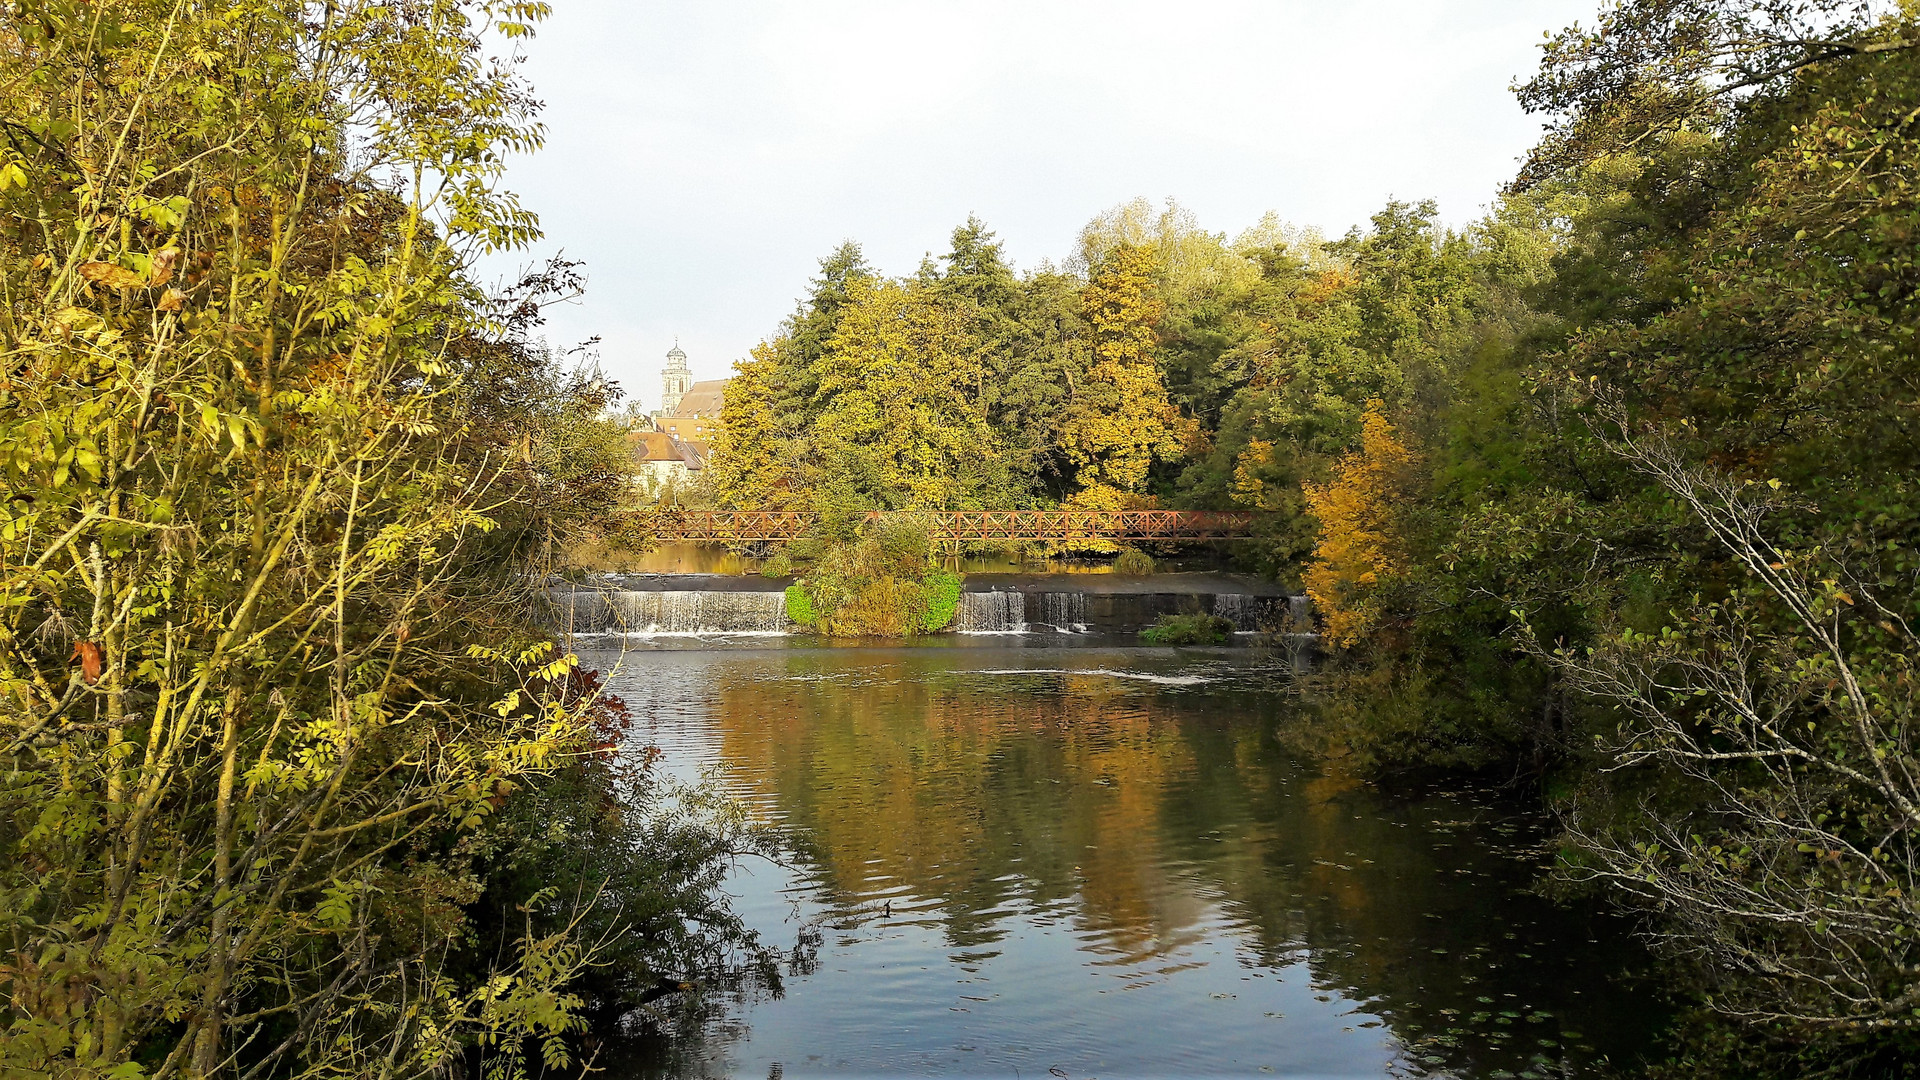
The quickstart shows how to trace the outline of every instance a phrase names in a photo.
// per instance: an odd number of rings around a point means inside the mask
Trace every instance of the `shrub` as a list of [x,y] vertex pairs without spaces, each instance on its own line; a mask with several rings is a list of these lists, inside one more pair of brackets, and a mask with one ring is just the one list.
[[811,629],[818,620],[811,599],[806,589],[799,583],[787,587],[785,591],[785,609],[787,618],[794,623]]
[[793,576],[795,568],[794,561],[785,549],[782,549],[761,561],[758,572],[761,576],[768,578],[784,578]]
[[957,612],[961,595],[962,575],[941,569],[932,571],[924,581],[927,590],[925,618],[921,627],[928,632],[934,632],[944,629],[951,624]]
[[1155,573],[1155,562],[1151,556],[1136,548],[1128,548],[1121,551],[1112,568],[1114,573],[1129,576],[1147,576]]
[[895,516],[872,523],[852,542],[823,540],[799,541],[786,549],[791,561],[807,560],[804,580],[787,590],[789,619],[829,635],[901,637],[938,630],[950,624],[957,610],[962,577],[939,568],[933,561],[931,521],[921,516]]
[[1221,644],[1230,640],[1235,630],[1235,624],[1227,619],[1208,614],[1162,615],[1154,626],[1142,630],[1140,636],[1151,644],[1172,645]]

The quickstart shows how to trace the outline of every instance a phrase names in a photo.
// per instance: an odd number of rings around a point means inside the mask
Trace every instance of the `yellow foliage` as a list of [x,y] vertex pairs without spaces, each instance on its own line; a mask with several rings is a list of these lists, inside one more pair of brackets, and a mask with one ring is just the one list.
[[1273,464],[1273,444],[1270,440],[1253,439],[1236,459],[1231,491],[1236,502],[1260,510],[1279,510],[1283,504],[1275,497],[1274,489],[1259,476],[1260,468]]
[[729,384],[711,457],[709,480],[722,505],[754,509],[809,505],[820,487],[853,478],[867,490],[918,508],[952,508],[985,491],[999,493],[1000,446],[980,401],[986,366],[964,309],[931,290],[909,284],[856,280],[848,285],[846,303],[833,333],[818,357],[797,357],[791,338],[760,343]]
[[1144,248],[1123,242],[1106,254],[1083,293],[1083,309],[1093,328],[1093,361],[1083,385],[1076,387],[1061,434],[1062,447],[1075,466],[1083,497],[1072,500],[1078,505],[1114,501],[1117,496],[1140,491],[1154,459],[1173,460],[1183,451],[1183,441],[1194,437],[1189,424],[1171,403],[1155,358],[1156,330],[1164,306],[1154,296],[1155,257]]
[[1406,553],[1395,528],[1396,508],[1402,501],[1411,455],[1381,412],[1381,402],[1369,401],[1364,417],[1361,449],[1341,459],[1327,485],[1304,484],[1304,494],[1311,513],[1320,521],[1321,532],[1312,561],[1305,574],[1306,589],[1324,619],[1326,640],[1343,649],[1355,643],[1373,626],[1379,616],[1377,586],[1405,569]]
[[901,494],[911,507],[952,508],[979,488],[978,477],[995,456],[997,443],[978,400],[985,367],[964,312],[927,290],[895,283],[856,282],[849,287],[849,302],[826,353],[815,367],[826,406],[814,423],[813,436],[825,463],[864,470],[882,490]]
[[752,348],[751,359],[735,363],[735,374],[728,385],[709,459],[709,480],[723,505],[759,509],[784,507],[789,499],[793,476],[794,439],[791,432],[785,431],[777,407],[780,394],[781,363],[774,346],[763,341]]

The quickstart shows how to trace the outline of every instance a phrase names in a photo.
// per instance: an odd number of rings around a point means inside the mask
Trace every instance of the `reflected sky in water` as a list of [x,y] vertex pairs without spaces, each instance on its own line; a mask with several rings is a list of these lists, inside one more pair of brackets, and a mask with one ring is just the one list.
[[[1254,650],[1177,650],[1031,639],[934,648],[676,648],[629,654],[610,686],[636,710],[636,736],[662,747],[665,767],[691,780],[716,767],[722,783],[794,842],[792,865],[744,864],[730,885],[752,923],[783,947],[808,928],[821,934],[817,958],[787,978],[783,996],[740,995],[668,1075],[800,1076],[863,1073],[1029,1076],[1570,1076],[1643,1051],[1660,1017],[1635,977],[1645,960],[1617,920],[1554,906],[1528,892],[1548,854],[1518,812],[1481,792],[1397,797],[1298,765],[1273,735],[1300,707],[1285,662]],[[586,653],[588,665],[611,668],[617,654]]]

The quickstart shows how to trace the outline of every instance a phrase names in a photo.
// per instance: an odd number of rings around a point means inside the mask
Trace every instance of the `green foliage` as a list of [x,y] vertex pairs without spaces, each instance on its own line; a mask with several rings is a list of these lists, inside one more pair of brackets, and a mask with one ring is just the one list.
[[1912,1026],[1913,958],[1920,917],[1907,887],[1915,868],[1916,763],[1905,736],[1915,709],[1910,619],[1920,608],[1909,555],[1920,536],[1911,483],[1920,455],[1912,424],[1919,285],[1910,251],[1920,207],[1912,118],[1920,101],[1912,12],[1874,24],[1830,4],[1820,35],[1803,34],[1788,6],[1708,1],[1609,8],[1601,32],[1570,31],[1555,41],[1525,100],[1565,111],[1498,212],[1475,233],[1485,252],[1475,326],[1429,390],[1404,398],[1405,424],[1428,444],[1431,478],[1405,512],[1415,557],[1396,578],[1397,608],[1342,671],[1351,704],[1319,729],[1363,767],[1514,765],[1562,792],[1577,876],[1658,913],[1660,932],[1691,958],[1700,1000],[1729,1016],[1767,1019],[1774,1051],[1728,1054],[1724,1038],[1696,1032],[1695,1061],[1736,1074],[1822,1061],[1837,1075],[1899,1058],[1891,1048]]
[[1231,640],[1236,628],[1231,620],[1206,613],[1161,615],[1155,624],[1140,631],[1140,638],[1149,643],[1159,645],[1198,645],[1225,644]]
[[[597,993],[578,981],[596,965],[595,945],[569,933],[564,903],[605,924],[617,908],[501,876],[518,843],[504,819],[537,799],[561,817],[613,799],[613,779],[579,763],[595,750],[594,700],[575,691],[576,663],[528,619],[554,552],[617,505],[627,474],[605,383],[569,369],[531,341],[540,308],[578,285],[559,263],[490,298],[461,272],[472,258],[535,238],[535,219],[498,186],[505,154],[540,144],[529,91],[484,52],[487,34],[523,35],[545,6],[418,2],[312,5],[46,0],[0,11],[0,296],[0,464],[10,496],[0,513],[0,926],[10,961],[0,967],[0,1072],[9,1075],[312,1075],[440,1075],[471,1054],[494,1076],[520,1072],[524,1045],[560,1069]],[[655,907],[656,924],[720,910],[678,892]],[[605,861],[627,895],[649,871],[614,847]],[[712,942],[746,945],[722,920]]]
[[931,522],[906,515],[892,516],[859,527],[851,540],[795,544],[790,550],[808,562],[799,581],[788,589],[788,614],[793,621],[834,636],[906,637],[942,629],[950,623],[958,605],[962,577],[939,567],[932,557]]
[[815,612],[809,592],[800,584],[788,585],[784,592],[786,617],[792,622],[803,627],[812,628],[818,623],[818,616]]
[[1137,548],[1124,548],[1113,563],[1113,572],[1120,575],[1131,576],[1149,576],[1155,572],[1155,561],[1143,551]]
[[747,983],[778,992],[780,975],[772,957],[726,903],[721,885],[741,854],[778,857],[778,840],[718,791],[679,785],[654,769],[654,751],[631,743],[631,715],[624,702],[605,693],[595,672],[577,671],[568,680],[568,693],[590,701],[592,749],[495,813],[484,833],[469,842],[480,854],[486,889],[472,911],[475,941],[510,943],[530,922],[538,935],[598,943],[593,965],[572,975],[566,987],[579,998],[579,1014],[595,1032],[614,1032],[630,1012],[686,985],[695,993],[678,995],[677,1008],[695,1013],[703,991]]
[[926,587],[926,615],[921,625],[926,632],[937,632],[951,625],[959,607],[963,581],[963,576],[940,568],[929,573],[924,582]]

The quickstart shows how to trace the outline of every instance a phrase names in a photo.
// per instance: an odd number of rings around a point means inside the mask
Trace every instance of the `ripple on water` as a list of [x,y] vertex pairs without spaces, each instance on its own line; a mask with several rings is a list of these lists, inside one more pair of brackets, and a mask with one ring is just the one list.
[[783,999],[740,1002],[678,1075],[879,1073],[1133,1075],[1524,1076],[1545,1058],[1556,1075],[1584,1073],[1601,1055],[1626,1060],[1649,1041],[1647,998],[1626,981],[1638,951],[1617,927],[1528,896],[1541,837],[1475,793],[1405,803],[1318,779],[1282,754],[1269,719],[1288,707],[1256,656],[1226,660],[1141,648],[962,648],[655,652],[631,663],[610,682],[635,708],[637,736],[660,746],[675,775],[716,774],[753,814],[794,838],[791,865],[744,864],[728,885],[746,918],[784,946],[803,924],[826,930],[815,969],[790,979]]
[[1028,668],[1024,669],[986,669],[958,672],[964,674],[1011,676],[1098,676],[1143,682],[1163,686],[1191,686],[1207,684],[1216,680],[1208,676],[1192,674],[1170,675],[1102,668]]

